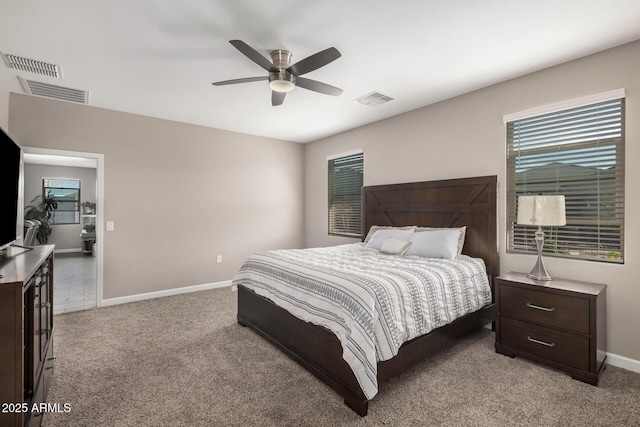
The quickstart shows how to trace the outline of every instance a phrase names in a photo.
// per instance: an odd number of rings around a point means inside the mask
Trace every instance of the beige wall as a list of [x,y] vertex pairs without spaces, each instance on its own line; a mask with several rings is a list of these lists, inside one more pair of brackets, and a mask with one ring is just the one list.
[[[115,230],[104,232],[104,299],[229,280],[248,255],[257,251],[275,248],[297,248],[303,245],[303,145],[257,137],[19,94],[11,94],[9,129],[21,144],[27,146],[104,154],[104,220],[115,222]],[[221,264],[216,263],[217,254],[224,256]]]
[[[37,196],[41,196],[42,192],[42,179],[47,178],[76,179],[81,181],[81,187],[80,192],[81,202],[88,201],[96,203],[96,169],[79,167],[71,167],[47,165],[35,164],[24,164],[24,186],[25,198],[27,205]],[[56,245],[56,251],[65,250],[75,250],[79,251],[83,248],[80,236],[82,229],[81,223],[76,224],[57,224],[53,227],[51,235],[47,243]],[[41,199],[39,199],[32,204],[37,206]]]
[[9,111],[9,93],[3,85],[3,84],[0,80],[0,128],[4,129],[4,130],[8,131]]
[[607,284],[607,324],[608,352],[640,361],[640,339],[636,328],[640,325],[640,281],[640,221],[634,213],[640,209],[640,194],[635,187],[640,180],[640,50],[640,41],[535,73],[341,134],[308,144],[305,153],[306,190],[305,195],[305,244],[310,247],[332,245],[356,240],[327,236],[327,176],[326,155],[363,148],[365,161],[364,184],[371,185],[497,174],[499,178],[499,231],[501,271],[530,271],[535,261],[533,256],[505,254],[504,245],[506,239],[505,206],[501,201],[505,200],[505,127],[502,121],[503,115],[620,88],[626,88],[626,224],[625,265],[610,265],[602,263],[546,258],[547,267],[552,275]]

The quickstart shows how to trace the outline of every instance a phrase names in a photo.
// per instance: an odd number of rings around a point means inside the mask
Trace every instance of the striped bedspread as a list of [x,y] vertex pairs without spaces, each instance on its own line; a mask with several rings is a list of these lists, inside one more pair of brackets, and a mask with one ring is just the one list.
[[332,247],[294,250],[276,250],[253,255],[247,260],[233,279],[233,286],[242,285],[267,298],[304,321],[323,326],[336,334],[342,344],[344,358],[353,371],[366,397],[370,400],[377,392],[377,362],[392,358],[403,343],[453,321],[459,317],[479,309],[491,302],[491,293],[483,262],[460,254],[455,260],[433,259],[410,256],[385,255],[358,243]]

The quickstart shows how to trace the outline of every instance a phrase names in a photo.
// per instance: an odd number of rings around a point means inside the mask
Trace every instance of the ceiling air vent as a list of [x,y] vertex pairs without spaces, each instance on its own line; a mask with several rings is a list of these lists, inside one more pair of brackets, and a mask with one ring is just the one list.
[[41,75],[61,79],[61,68],[57,65],[41,61],[18,56],[10,54],[2,54],[3,57],[8,67]]
[[378,106],[393,100],[393,98],[374,91],[368,94],[358,98],[353,101],[355,102],[374,107]]
[[36,81],[26,79],[18,77],[26,93],[45,97],[68,101],[87,104],[88,102],[88,91],[84,91]]

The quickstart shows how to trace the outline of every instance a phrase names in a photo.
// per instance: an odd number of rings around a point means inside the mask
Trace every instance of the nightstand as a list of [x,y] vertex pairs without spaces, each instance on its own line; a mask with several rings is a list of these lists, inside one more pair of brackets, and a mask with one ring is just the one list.
[[519,356],[568,372],[575,379],[594,385],[598,384],[599,376],[604,369],[606,353],[606,285],[555,278],[551,281],[540,281],[531,279],[525,274],[512,272],[495,278],[496,323],[496,352],[512,357]]

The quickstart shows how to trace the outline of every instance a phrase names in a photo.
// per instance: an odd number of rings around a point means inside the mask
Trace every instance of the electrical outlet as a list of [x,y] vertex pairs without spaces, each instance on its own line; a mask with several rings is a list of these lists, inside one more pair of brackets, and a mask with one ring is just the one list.
[[216,260],[217,263],[222,263],[222,255],[217,255]]
[[106,230],[109,231],[114,231],[114,222],[112,221],[106,221]]

